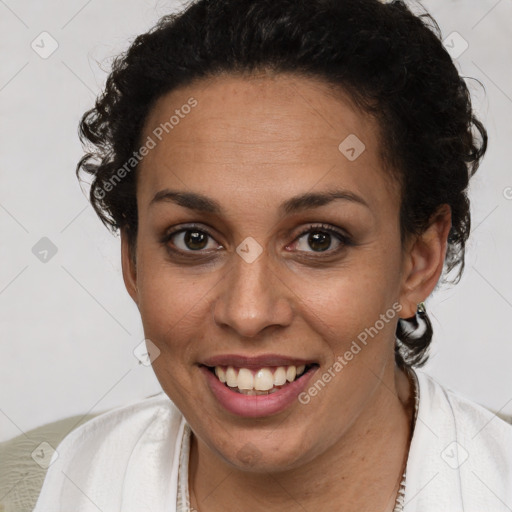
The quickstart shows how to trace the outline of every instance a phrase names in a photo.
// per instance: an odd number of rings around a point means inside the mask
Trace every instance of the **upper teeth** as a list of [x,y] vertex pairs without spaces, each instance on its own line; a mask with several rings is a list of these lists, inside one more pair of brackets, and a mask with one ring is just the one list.
[[300,376],[305,371],[305,365],[297,366],[281,366],[273,369],[265,367],[254,371],[246,368],[235,368],[231,366],[225,367],[215,366],[215,374],[222,383],[226,383],[230,387],[237,387],[242,390],[249,390],[266,391],[270,390],[275,386],[283,386],[287,381],[291,382],[295,380],[296,376]]

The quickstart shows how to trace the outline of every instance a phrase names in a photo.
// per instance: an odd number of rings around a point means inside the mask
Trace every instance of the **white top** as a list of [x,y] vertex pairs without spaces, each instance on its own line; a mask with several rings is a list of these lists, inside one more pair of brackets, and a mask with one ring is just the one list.
[[[188,471],[189,427],[180,412],[165,393],[161,393],[103,413],[72,431],[59,445],[49,468],[34,512],[138,512],[142,510],[156,512],[181,512],[186,509]],[[407,479],[404,500],[404,512],[512,512],[512,426],[483,407],[444,387],[423,371],[415,370],[419,385],[419,409],[406,468]],[[182,502],[178,503],[178,477],[181,457],[181,471]]]

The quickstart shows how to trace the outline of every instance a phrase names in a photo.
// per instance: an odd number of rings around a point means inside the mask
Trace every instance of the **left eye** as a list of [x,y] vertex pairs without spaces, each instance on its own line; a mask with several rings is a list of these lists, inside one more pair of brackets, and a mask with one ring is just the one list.
[[348,241],[347,237],[332,228],[324,227],[313,227],[304,232],[297,238],[296,247],[299,251],[309,252],[308,247],[314,250],[311,252],[324,252],[330,249],[333,242],[337,242],[338,246],[334,249],[334,251],[340,246],[347,245]]

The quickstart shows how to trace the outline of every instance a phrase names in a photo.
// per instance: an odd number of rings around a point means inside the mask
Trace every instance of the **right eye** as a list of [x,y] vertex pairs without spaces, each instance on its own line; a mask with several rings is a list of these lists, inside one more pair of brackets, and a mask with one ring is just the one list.
[[[161,241],[165,245],[172,250],[176,250],[169,246],[169,243],[180,251],[183,252],[200,252],[206,250],[212,250],[216,248],[214,240],[211,234],[204,228],[199,228],[195,226],[185,226],[167,233],[166,234]],[[214,243],[209,246],[210,239]],[[223,247],[216,244],[218,248]]]

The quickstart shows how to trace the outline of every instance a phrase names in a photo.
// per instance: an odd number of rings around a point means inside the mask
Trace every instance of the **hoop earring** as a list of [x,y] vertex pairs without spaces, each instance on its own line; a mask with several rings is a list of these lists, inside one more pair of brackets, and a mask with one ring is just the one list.
[[417,304],[417,310],[414,316],[410,318],[398,320],[402,323],[402,327],[408,337],[419,338],[424,335],[426,331],[428,326],[426,321],[427,313],[425,304],[423,301]]

